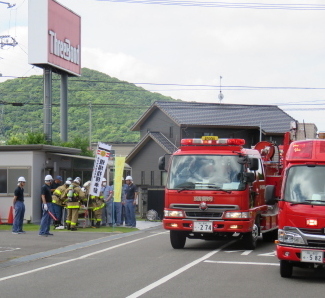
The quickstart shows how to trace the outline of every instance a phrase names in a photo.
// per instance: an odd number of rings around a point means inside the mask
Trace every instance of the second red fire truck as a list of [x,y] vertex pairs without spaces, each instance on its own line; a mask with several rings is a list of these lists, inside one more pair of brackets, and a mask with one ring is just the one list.
[[280,260],[280,273],[282,277],[291,277],[293,271],[293,267],[316,268],[324,268],[325,261],[324,257],[325,249],[325,139],[312,139],[311,140],[297,141],[291,143],[284,162],[284,173],[281,200],[278,201],[279,209],[279,231],[277,243],[277,256]]

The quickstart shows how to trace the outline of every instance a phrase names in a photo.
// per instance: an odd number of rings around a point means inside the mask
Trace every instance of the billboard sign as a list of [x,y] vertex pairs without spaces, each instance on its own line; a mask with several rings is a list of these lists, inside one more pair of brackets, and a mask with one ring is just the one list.
[[71,75],[81,76],[81,17],[76,14],[72,11],[53,0],[29,0],[29,11],[28,15],[29,19],[28,39],[29,43],[28,48],[28,63],[43,68],[47,66],[51,66],[59,70],[66,72]]

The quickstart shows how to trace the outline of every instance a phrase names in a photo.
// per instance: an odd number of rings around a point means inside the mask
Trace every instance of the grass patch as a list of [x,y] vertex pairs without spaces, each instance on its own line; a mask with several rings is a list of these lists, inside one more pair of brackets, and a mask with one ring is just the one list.
[[[138,230],[137,228],[119,227],[107,227],[103,226],[99,228],[93,228],[89,227],[85,228],[80,227],[79,226],[78,231],[83,232],[116,232],[125,233]],[[23,230],[26,231],[38,231],[40,227],[40,225],[34,224],[24,224],[23,226]],[[11,225],[4,224],[0,225],[0,231],[11,231],[12,229],[12,225]],[[63,230],[55,230],[55,232],[61,232],[68,231],[65,229]],[[50,230],[53,231],[55,227],[51,226]]]

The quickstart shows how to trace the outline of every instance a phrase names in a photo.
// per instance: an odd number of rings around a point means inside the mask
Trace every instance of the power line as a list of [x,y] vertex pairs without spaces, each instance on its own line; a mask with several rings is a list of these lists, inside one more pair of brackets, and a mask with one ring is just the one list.
[[271,10],[269,9],[284,10],[325,10],[325,5],[321,4],[277,4],[257,3],[259,2],[253,3],[225,2],[219,2],[211,1],[213,2],[201,1],[180,1],[172,0],[174,1],[162,0],[96,0],[99,1],[116,2],[120,3],[143,4],[148,4],[159,5],[172,6],[195,7],[218,8],[235,8],[258,9],[266,9]]
[[[129,85],[136,85],[132,87],[140,87],[138,85],[161,86],[189,87],[217,88],[219,89],[220,87],[219,85],[199,84],[191,84],[169,83],[164,83],[142,82],[131,82],[115,81],[97,80],[75,79],[70,79],[69,82],[75,82],[98,83],[113,84],[124,85],[122,84]],[[223,90],[266,90],[325,90],[325,87],[308,87],[286,86],[255,86],[233,85],[223,86]],[[7,78],[28,79],[43,80],[43,77],[40,76],[28,77],[2,76]],[[98,89],[105,91],[119,91],[119,89]],[[136,91],[136,89],[132,90],[133,89],[122,90],[125,91]],[[53,80],[60,81],[60,79],[53,78]],[[82,90],[77,90],[71,89],[74,91],[84,91]],[[150,91],[145,89],[142,91]],[[173,89],[174,91],[179,89]],[[90,88],[86,90],[91,90]]]

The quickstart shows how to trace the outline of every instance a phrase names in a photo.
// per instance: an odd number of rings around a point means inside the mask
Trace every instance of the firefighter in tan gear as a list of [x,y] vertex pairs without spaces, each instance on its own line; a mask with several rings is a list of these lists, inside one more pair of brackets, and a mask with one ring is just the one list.
[[62,210],[65,205],[64,198],[64,193],[67,188],[71,185],[71,181],[68,181],[68,180],[62,185],[55,189],[52,195],[52,200],[54,211],[54,215],[56,216],[57,220],[58,221],[54,221],[55,230],[56,229],[64,229],[64,225],[63,227],[61,220],[62,220]]
[[91,221],[93,229],[94,228],[100,228],[102,220],[102,210],[105,206],[104,198],[103,193],[103,186],[106,185],[106,181],[108,181],[104,178],[103,177],[102,184],[102,188],[100,192],[99,196],[90,195],[89,198],[89,203],[88,207],[89,213],[89,217]]
[[63,196],[66,203],[67,208],[66,206],[68,212],[66,222],[68,230],[70,229],[72,231],[76,231],[77,229],[78,216],[80,207],[80,202],[84,200],[85,194],[80,187],[81,179],[78,177],[73,180],[73,181],[70,186],[66,189]]

